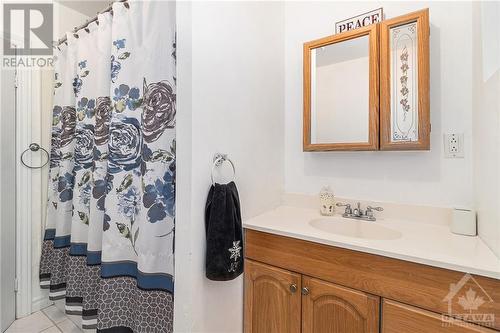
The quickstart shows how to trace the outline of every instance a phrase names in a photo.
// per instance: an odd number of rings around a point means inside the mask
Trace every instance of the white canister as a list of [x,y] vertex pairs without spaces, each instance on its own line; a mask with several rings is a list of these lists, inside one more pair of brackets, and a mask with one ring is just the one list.
[[477,229],[476,214],[474,210],[467,209],[461,208],[454,208],[452,214],[451,231],[456,234],[472,236],[477,236]]

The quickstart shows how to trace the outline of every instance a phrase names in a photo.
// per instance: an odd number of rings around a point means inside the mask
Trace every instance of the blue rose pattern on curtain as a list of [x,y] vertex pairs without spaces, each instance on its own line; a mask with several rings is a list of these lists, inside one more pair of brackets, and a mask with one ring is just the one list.
[[[175,135],[176,101],[175,80],[175,2],[134,2],[113,4],[113,13],[98,14],[99,25],[93,23],[77,38],[68,33],[68,44],[60,47],[55,58],[55,86],[49,176],[49,195],[46,225],[40,267],[41,288],[49,288],[51,300],[66,299],[66,313],[82,315],[83,328],[96,328],[101,332],[120,330],[138,332],[173,332],[174,245],[176,148]],[[147,17],[148,29],[142,25]]]

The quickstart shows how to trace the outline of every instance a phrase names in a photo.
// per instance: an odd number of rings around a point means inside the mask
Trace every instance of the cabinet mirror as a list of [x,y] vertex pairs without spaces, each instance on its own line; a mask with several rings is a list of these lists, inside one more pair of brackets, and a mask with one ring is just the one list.
[[378,150],[379,93],[378,74],[378,25],[370,26],[309,42],[304,45],[304,151],[353,150]]

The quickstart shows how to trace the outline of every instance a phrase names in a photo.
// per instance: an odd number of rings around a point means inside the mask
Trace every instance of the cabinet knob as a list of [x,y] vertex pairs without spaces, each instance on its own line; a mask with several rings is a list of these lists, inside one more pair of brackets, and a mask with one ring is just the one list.
[[295,284],[291,284],[289,288],[291,293],[295,293],[297,290],[297,285]]
[[303,287],[301,291],[302,295],[308,295],[309,293],[309,289],[307,287]]

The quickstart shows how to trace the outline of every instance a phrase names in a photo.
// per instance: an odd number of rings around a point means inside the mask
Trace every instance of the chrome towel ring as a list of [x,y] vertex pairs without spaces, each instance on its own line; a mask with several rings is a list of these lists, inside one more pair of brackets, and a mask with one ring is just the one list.
[[[49,154],[46,149],[45,149],[38,144],[36,143],[31,143],[27,149],[22,152],[21,157],[21,163],[25,166],[31,169],[36,169],[43,168],[49,161]],[[30,151],[35,152],[37,151],[40,150],[45,153],[46,157],[46,158],[45,162],[41,165],[37,166],[32,166],[27,164],[24,160],[24,156],[26,152]]]
[[216,155],[215,153],[213,160],[213,164],[211,172],[211,175],[212,185],[215,185],[214,174],[215,168],[221,166],[224,162],[228,162],[230,163],[233,170],[233,181],[235,178],[235,173],[236,175],[235,167],[234,163],[228,158],[226,154],[217,153]]

